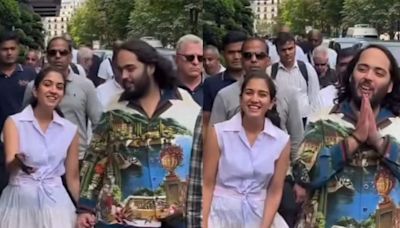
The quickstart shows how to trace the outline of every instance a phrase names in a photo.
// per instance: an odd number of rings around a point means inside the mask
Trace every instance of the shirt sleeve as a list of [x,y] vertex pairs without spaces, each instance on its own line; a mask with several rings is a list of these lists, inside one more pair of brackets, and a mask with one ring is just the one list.
[[110,60],[107,59],[103,60],[99,67],[98,76],[98,77],[103,79],[106,80],[111,79],[113,75],[110,75],[108,68],[108,65],[109,61]]
[[318,76],[315,70],[310,64],[306,63],[308,74],[308,96],[310,104],[311,109],[311,113],[318,111],[319,107],[318,97],[320,88]]
[[33,82],[32,80],[30,83],[28,83],[25,89],[22,105],[22,108],[24,108],[30,104],[32,98]]
[[103,107],[99,100],[96,90],[92,82],[87,79],[86,92],[87,94],[86,111],[89,119],[94,126],[99,122],[103,109]]
[[214,102],[211,113],[210,119],[210,123],[213,124],[219,123],[224,121],[227,120],[227,112],[222,94],[220,93],[218,93],[214,101]]
[[293,176],[296,183],[304,187],[317,188],[321,187],[329,181],[331,177],[341,170],[345,165],[347,149],[348,147],[344,139],[346,135],[338,135],[334,144],[329,144],[323,143],[327,141],[325,134],[333,131],[337,132],[321,120],[309,123],[308,128],[303,141],[300,146],[299,153],[299,157],[295,162],[293,166]]
[[101,118],[103,124],[99,125],[93,132],[93,137],[88,150],[82,162],[81,172],[81,185],[80,196],[78,204],[78,212],[84,212],[95,213],[95,209],[97,202],[98,196],[103,184],[103,180],[107,171],[107,164],[109,156],[107,147],[111,145],[110,142],[110,114],[108,113]]
[[289,136],[290,134],[291,146],[291,162],[294,162],[299,156],[299,148],[300,144],[303,139],[304,135],[304,129],[301,115],[299,107],[298,101],[296,98],[294,93],[292,93],[288,92],[287,103],[287,109],[288,107],[286,126]]

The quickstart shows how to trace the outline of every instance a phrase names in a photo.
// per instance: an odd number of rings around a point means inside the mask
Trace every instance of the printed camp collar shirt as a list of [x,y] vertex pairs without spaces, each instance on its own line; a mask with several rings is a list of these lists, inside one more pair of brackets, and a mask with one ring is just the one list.
[[160,220],[177,213],[184,211],[186,200],[187,187],[194,129],[200,108],[186,91],[179,89],[163,90],[161,99],[153,117],[149,119],[141,107],[137,104],[124,101],[113,103],[103,115],[99,124],[94,132],[92,142],[83,163],[81,171],[83,178],[81,182],[81,192],[79,204],[79,209],[94,212],[100,224],[107,225],[115,224],[130,225],[140,227],[161,227]]
[[331,110],[326,110],[310,119],[310,123],[306,132],[305,138],[300,147],[300,158],[295,164],[293,169],[295,180],[298,184],[310,187],[312,191],[310,200],[306,202],[303,210],[304,214],[302,221],[303,227],[369,227],[400,227],[400,131],[400,118],[395,116],[387,109],[381,109],[376,119],[379,131],[385,140],[383,157],[370,147],[362,145],[351,157],[347,157],[347,151],[348,145],[344,139],[354,131],[356,124],[356,120],[349,103],[345,102]]

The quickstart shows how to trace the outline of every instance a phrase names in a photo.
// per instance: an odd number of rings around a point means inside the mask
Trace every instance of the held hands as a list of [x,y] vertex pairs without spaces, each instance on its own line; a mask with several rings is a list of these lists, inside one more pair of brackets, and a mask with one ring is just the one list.
[[356,127],[355,131],[352,133],[352,137],[358,142],[358,144],[366,143],[371,146],[375,148],[379,148],[380,143],[382,142],[382,138],[379,133],[376,122],[374,113],[371,106],[368,96],[363,95],[362,101],[360,109],[360,113]]
[[95,226],[96,222],[96,218],[93,214],[89,213],[81,213],[83,214],[79,214],[77,220],[77,224],[76,228],[93,228]]

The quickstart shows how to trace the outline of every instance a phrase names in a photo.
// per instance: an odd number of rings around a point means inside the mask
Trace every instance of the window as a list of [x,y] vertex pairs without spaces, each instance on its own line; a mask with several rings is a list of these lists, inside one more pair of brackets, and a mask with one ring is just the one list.
[[55,23],[54,28],[57,29],[57,24],[56,25]]
[[274,4],[274,0],[271,0],[271,4]]
[[257,7],[257,12],[260,12],[260,7]]
[[64,17],[61,17],[61,22],[65,21],[64,20]]
[[49,31],[51,28],[51,24],[49,24],[48,27]]
[[58,36],[58,31],[55,31],[55,36]]
[[264,7],[264,12],[267,12],[267,7]]

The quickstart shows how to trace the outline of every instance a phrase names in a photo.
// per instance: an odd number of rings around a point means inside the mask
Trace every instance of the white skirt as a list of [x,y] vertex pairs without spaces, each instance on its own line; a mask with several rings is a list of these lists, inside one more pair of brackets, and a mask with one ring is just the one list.
[[75,208],[67,192],[63,185],[57,186],[46,187],[35,185],[30,185],[16,186],[8,185],[3,191],[0,200],[0,227],[3,228],[75,228],[76,224],[76,217]]
[[[213,198],[209,217],[208,222],[208,228],[261,228],[265,199],[259,200],[248,200],[248,202],[244,202],[243,199],[238,199],[234,197],[224,196],[218,196],[214,195]],[[276,214],[271,228],[288,228],[288,226],[284,219],[277,212]]]

